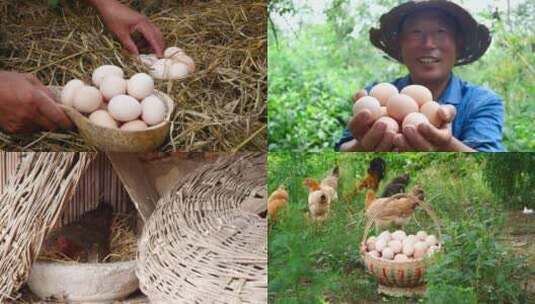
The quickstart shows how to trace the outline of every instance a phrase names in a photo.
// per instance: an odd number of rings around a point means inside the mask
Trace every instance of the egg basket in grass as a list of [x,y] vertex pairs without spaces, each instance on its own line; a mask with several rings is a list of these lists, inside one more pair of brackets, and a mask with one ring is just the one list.
[[[415,235],[407,235],[403,230],[398,230],[392,233],[388,231],[384,231],[376,237],[373,236],[368,238],[369,231],[376,221],[376,216],[372,216],[366,223],[360,249],[361,256],[368,272],[379,280],[378,292],[392,296],[406,296],[421,295],[425,293],[425,287],[424,276],[427,266],[432,262],[434,255],[442,249],[441,244],[441,232],[439,222],[437,217],[429,205],[420,200],[418,204],[430,216],[434,224],[438,234],[438,238],[433,235],[429,235],[424,231],[420,231]],[[384,203],[387,204],[397,199],[411,196],[415,199],[412,194],[395,194]]]

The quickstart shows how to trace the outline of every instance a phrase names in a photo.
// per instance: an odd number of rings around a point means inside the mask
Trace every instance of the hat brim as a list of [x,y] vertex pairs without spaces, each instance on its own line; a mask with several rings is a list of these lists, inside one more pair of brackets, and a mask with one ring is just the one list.
[[486,51],[490,45],[491,41],[491,37],[488,28],[482,24],[478,24],[468,11],[453,2],[441,0],[428,0],[426,1],[413,1],[404,3],[398,6],[381,16],[380,21],[380,27],[370,29],[369,34],[370,40],[374,46],[380,49],[396,60],[402,63],[401,51],[398,44],[400,26],[402,21],[409,15],[416,11],[428,9],[436,9],[441,10],[455,19],[463,36],[464,43],[464,47],[457,56],[456,66],[468,64],[478,60]]

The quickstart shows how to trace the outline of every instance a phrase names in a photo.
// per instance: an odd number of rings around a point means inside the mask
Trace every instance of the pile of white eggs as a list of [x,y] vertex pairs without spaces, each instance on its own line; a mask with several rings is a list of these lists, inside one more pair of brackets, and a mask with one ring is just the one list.
[[176,47],[169,47],[164,52],[164,58],[158,59],[155,54],[150,54],[140,55],[139,58],[141,62],[150,67],[150,74],[157,79],[179,79],[187,77],[187,76],[195,71],[195,65],[193,59],[186,54],[183,49]]
[[89,120],[95,124],[100,126],[128,131],[139,131],[160,123],[165,119],[167,105],[154,94],[154,80],[150,75],[143,73],[137,73],[129,79],[124,79],[124,73],[122,69],[114,65],[103,65],[93,71],[92,78],[93,87],[78,79],[70,80],[64,87],[61,93],[61,102],[67,106],[71,106],[83,114],[88,115]]
[[353,106],[353,115],[357,115],[359,111],[366,109],[370,111],[374,121],[383,121],[387,126],[386,130],[395,133],[400,132],[400,128],[410,125],[417,126],[422,123],[429,123],[437,127],[442,127],[443,122],[438,115],[440,104],[432,100],[432,92],[424,86],[418,85],[408,85],[399,92],[396,86],[389,83],[379,83],[370,90],[369,95],[362,97],[355,102]]
[[366,240],[366,251],[372,256],[388,260],[392,260],[396,262],[404,262],[419,259],[431,255],[439,250],[439,244],[435,235],[429,235],[424,231],[420,231],[415,235],[407,235],[403,230],[398,230],[392,233],[388,231],[384,231],[376,237],[372,236]]

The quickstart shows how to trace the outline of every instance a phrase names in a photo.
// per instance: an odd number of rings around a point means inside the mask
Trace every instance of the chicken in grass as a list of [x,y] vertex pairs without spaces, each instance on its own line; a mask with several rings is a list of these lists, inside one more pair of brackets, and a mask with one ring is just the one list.
[[80,262],[92,262],[90,263],[100,262],[109,254],[110,236],[113,208],[108,203],[100,203],[98,207],[81,215],[80,219],[51,232],[44,243],[43,251],[48,255],[53,255],[61,257],[65,257]]
[[361,179],[359,182],[354,184],[351,191],[346,192],[345,197],[345,202],[350,202],[360,191],[364,189],[368,189],[367,196],[373,192],[374,199],[378,188],[381,181],[384,177],[386,168],[384,160],[381,158],[373,158],[367,170],[367,174],[365,178]]
[[406,188],[410,181],[410,177],[408,174],[404,174],[394,178],[385,188],[383,192],[382,197],[389,197],[399,193],[404,193]]
[[325,192],[329,197],[331,202],[336,201],[338,198],[337,191],[338,183],[339,169],[336,165],[329,174],[318,183],[317,181],[311,178],[306,178],[303,183],[309,189],[309,193],[320,190]]
[[268,212],[269,218],[274,222],[277,218],[277,213],[279,213],[281,209],[286,207],[288,203],[288,199],[289,199],[288,193],[284,185],[280,185],[277,190],[276,190],[269,196],[268,203]]
[[375,222],[378,227],[387,227],[391,225],[401,226],[407,223],[412,215],[415,209],[425,197],[424,192],[419,186],[415,186],[408,195],[404,196],[400,194],[387,198],[379,198],[370,203],[368,208],[366,211],[366,216],[369,220],[375,217]]
[[328,216],[330,209],[331,200],[329,196],[322,190],[313,191],[309,194],[308,201],[309,210],[310,218],[314,221],[320,222],[325,220]]
[[359,191],[363,189],[370,189],[376,192],[379,186],[379,184],[384,177],[386,168],[384,160],[381,158],[374,158],[370,163],[369,167],[367,171],[367,176],[358,183],[357,190]]

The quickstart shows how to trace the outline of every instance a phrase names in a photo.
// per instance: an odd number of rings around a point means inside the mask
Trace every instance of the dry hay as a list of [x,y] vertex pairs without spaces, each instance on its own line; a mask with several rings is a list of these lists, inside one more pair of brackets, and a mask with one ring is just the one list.
[[[102,263],[108,263],[128,261],[134,260],[136,258],[137,244],[137,239],[134,232],[133,219],[133,214],[116,213],[113,216],[110,228],[110,251],[108,255],[102,259]],[[39,255],[38,260],[65,263],[79,262],[57,251],[43,249]]]
[[[266,3],[253,0],[198,1],[192,3],[167,0],[146,0],[142,1],[120,1],[145,14],[162,30],[167,46],[175,45],[183,48],[196,61],[197,71],[187,79],[176,81],[157,81],[156,88],[170,95],[177,104],[170,133],[170,139],[159,149],[163,151],[185,150],[190,151],[234,151],[239,150],[266,151],[266,66]],[[133,57],[124,52],[119,42],[105,28],[96,13],[81,1],[60,1],[60,6],[54,9],[46,5],[44,1],[1,1],[0,6],[0,70],[12,70],[35,74],[45,85],[61,85],[73,78],[90,79],[91,72],[99,65],[109,63],[123,67],[127,76],[147,69]],[[56,151],[63,150],[83,151],[92,150],[74,131],[61,132],[41,132],[29,135],[10,135],[0,132],[0,150],[16,150]]]

